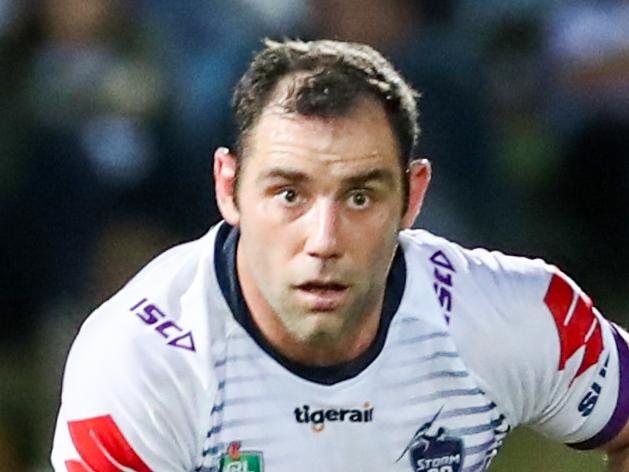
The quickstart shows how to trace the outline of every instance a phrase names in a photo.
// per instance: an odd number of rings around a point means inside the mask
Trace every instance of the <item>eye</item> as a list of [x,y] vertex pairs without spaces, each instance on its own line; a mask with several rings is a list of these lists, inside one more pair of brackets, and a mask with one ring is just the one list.
[[349,202],[350,206],[356,209],[361,209],[366,207],[370,204],[371,200],[369,196],[365,191],[355,191],[350,194]]
[[299,203],[300,196],[295,190],[290,188],[286,188],[279,191],[276,196],[281,200],[281,202],[289,206],[293,206]]

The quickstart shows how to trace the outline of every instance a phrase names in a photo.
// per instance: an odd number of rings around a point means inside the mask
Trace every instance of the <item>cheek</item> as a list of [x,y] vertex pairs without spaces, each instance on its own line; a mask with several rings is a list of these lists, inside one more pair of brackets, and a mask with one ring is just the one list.
[[379,273],[387,272],[388,268],[396,247],[399,224],[399,218],[391,218],[390,214],[384,212],[375,219],[369,224],[354,225],[353,236],[351,246],[357,258],[362,261],[361,266],[371,269],[368,271],[376,276]]
[[354,231],[360,234],[360,240],[367,246],[376,253],[380,253],[380,251],[389,251],[389,248],[395,244],[400,224],[400,219],[397,213],[393,213],[390,208],[382,208],[372,213],[367,220],[360,222],[354,222],[351,226],[355,227]]
[[[263,286],[272,286],[280,280],[285,272],[282,268],[287,266],[289,255],[289,240],[285,230],[278,229],[267,221],[261,221],[257,224],[250,220],[241,221],[241,239],[250,270],[257,282]],[[242,234],[247,234],[246,239]]]
[[270,196],[259,192],[250,192],[247,201],[241,201],[241,219],[245,218],[250,220],[250,226],[259,232],[265,231],[271,234],[278,234],[283,227],[291,221],[292,213],[286,211],[282,209],[276,200]]

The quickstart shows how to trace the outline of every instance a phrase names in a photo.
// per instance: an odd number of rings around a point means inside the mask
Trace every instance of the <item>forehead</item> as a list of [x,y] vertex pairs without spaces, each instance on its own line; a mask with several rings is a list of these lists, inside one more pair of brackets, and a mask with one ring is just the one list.
[[375,168],[399,168],[399,148],[387,116],[382,105],[373,99],[366,98],[361,100],[344,116],[330,118],[312,117],[286,112],[284,108],[276,102],[267,106],[261,115],[249,138],[247,158],[244,163],[244,169],[249,167],[261,171],[268,167],[298,167],[306,170],[311,169],[327,177],[334,175],[347,175]]

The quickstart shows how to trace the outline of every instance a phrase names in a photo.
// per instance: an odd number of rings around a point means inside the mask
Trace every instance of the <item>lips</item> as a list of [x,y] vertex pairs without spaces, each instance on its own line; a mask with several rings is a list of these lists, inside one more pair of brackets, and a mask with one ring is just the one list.
[[334,282],[320,282],[314,281],[298,285],[297,288],[303,290],[316,292],[321,291],[321,292],[330,291],[340,291],[344,290],[348,287],[340,283]]
[[348,292],[349,286],[338,282],[330,281],[308,281],[308,282],[300,284],[295,287],[299,294],[310,308],[319,311],[332,311],[342,304]]

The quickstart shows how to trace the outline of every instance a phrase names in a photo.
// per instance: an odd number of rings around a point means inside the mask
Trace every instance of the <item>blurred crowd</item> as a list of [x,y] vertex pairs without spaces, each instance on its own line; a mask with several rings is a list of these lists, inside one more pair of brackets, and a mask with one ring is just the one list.
[[154,255],[177,242],[199,236],[220,218],[213,199],[212,152],[217,145],[231,145],[234,136],[229,109],[231,89],[263,37],[335,38],[369,43],[384,52],[422,94],[420,155],[432,159],[435,178],[424,211],[416,225],[465,244],[542,257],[559,265],[581,283],[608,316],[626,325],[629,317],[629,0],[217,0],[0,0],[0,395],[0,471],[46,470],[64,356],[82,318]]

